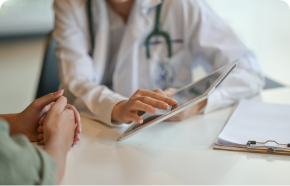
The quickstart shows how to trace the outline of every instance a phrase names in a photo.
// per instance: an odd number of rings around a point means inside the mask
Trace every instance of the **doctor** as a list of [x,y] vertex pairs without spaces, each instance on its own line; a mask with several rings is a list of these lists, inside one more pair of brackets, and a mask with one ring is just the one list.
[[[75,105],[78,110],[93,119],[112,125],[134,121],[142,123],[142,119],[137,115],[137,111],[156,112],[155,108],[164,108],[176,103],[173,99],[167,98],[160,89],[165,90],[165,94],[172,94],[174,90],[182,87],[192,82],[192,69],[200,65],[209,73],[237,59],[241,61],[238,66],[208,100],[180,114],[172,120],[180,120],[198,112],[204,107],[204,113],[233,104],[237,100],[256,94],[261,90],[264,84],[264,79],[257,60],[253,54],[209,7],[204,1],[198,0],[133,0],[56,0],[54,4],[55,16],[55,29],[53,35],[57,42],[56,56],[58,57],[61,81],[60,87],[65,89],[65,95],[71,104]],[[148,37],[156,28],[169,37],[158,36]]]

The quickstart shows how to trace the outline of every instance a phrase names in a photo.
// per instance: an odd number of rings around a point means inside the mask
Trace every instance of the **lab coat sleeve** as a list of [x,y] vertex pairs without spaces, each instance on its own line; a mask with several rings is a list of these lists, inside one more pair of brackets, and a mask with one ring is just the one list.
[[[252,96],[260,92],[264,85],[264,78],[257,60],[253,53],[242,43],[234,33],[203,0],[189,0],[190,5],[186,6],[188,15],[190,17],[189,30],[188,37],[190,42],[189,47],[191,51],[192,58],[196,62],[202,64],[209,73],[222,67],[240,58],[240,62],[232,72],[208,99],[204,112],[207,113],[213,110],[228,106],[241,99]],[[192,8],[192,11],[187,9]]]
[[61,82],[61,86],[60,87],[65,89],[65,95],[70,103],[74,104],[79,111],[92,119],[100,121],[109,125],[114,125],[111,121],[111,113],[115,105],[126,98],[112,91],[105,86],[100,85],[95,82],[94,67],[93,60],[88,53],[91,43],[89,39],[88,26],[86,15],[86,1],[82,0],[58,0],[54,2],[55,20],[55,27],[53,35],[57,42],[56,55],[58,59]]

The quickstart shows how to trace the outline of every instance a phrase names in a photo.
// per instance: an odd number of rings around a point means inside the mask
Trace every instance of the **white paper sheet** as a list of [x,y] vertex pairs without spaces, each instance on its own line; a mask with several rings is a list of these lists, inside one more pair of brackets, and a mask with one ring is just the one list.
[[[259,142],[264,142],[268,140],[274,140],[281,144],[285,144],[290,143],[290,105],[282,105],[265,103],[257,101],[247,100],[242,100],[238,105],[232,115],[222,132],[220,134],[216,143],[217,145],[232,146],[238,147],[245,146],[248,141],[251,140]],[[264,146],[276,147],[275,143],[269,143]],[[286,146],[277,146],[279,148],[286,148]]]

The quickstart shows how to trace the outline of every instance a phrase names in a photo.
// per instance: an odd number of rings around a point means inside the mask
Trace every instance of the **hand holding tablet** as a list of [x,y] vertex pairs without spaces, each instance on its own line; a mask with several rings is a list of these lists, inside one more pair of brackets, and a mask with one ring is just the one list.
[[[138,122],[133,122],[131,126],[117,139],[119,141],[129,137],[146,128],[150,127],[176,115],[187,109],[194,108],[194,106],[202,104],[203,105],[208,98],[232,71],[236,66],[240,60],[237,60],[221,68],[210,74],[204,78],[198,81],[188,85],[181,89],[175,92],[171,97],[173,99],[177,101],[177,104],[175,105],[170,104],[172,107],[166,110],[157,109],[157,112],[155,113],[148,112],[137,118],[142,118],[143,122],[141,126]],[[163,97],[159,92],[160,98]],[[149,100],[148,98],[144,99],[142,100]]]
[[168,97],[161,91],[163,90],[158,89],[151,91],[140,89],[139,89],[131,96],[129,100],[123,101],[117,104],[114,108],[112,112],[112,121],[121,121],[119,122],[130,124],[128,123],[135,122],[142,125],[143,121],[143,120],[140,116],[146,112],[147,113],[155,114],[157,111],[155,108],[166,110],[170,108],[170,106],[172,106],[176,104],[175,100]]

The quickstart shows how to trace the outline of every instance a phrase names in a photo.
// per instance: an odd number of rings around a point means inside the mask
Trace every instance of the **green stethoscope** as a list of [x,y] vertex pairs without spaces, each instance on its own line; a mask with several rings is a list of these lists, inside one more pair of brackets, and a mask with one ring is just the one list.
[[[163,1],[164,0],[161,0],[161,2],[157,7],[156,17],[154,29],[149,35],[146,39],[146,50],[147,58],[149,58],[151,57],[150,52],[150,41],[152,37],[157,36],[163,36],[166,40],[168,48],[168,57],[171,58],[172,54],[171,38],[170,37],[168,33],[164,31],[163,30],[160,24],[160,14]],[[88,0],[87,3],[87,9],[89,24],[90,38],[91,36],[92,52],[94,48],[94,39],[93,24],[91,6],[92,0]]]
[[[157,36],[163,36],[165,39],[167,44],[168,54],[168,58],[171,58],[172,54],[171,38],[170,37],[168,33],[164,31],[163,30],[160,23],[160,14],[163,1],[164,0],[161,0],[161,2],[157,7],[155,22],[155,25],[153,30],[146,39],[145,43],[146,47],[146,53],[147,59],[149,59],[151,58],[150,49],[150,41],[152,37]],[[92,49],[91,51],[94,51],[95,44],[94,43],[95,39],[94,38],[93,24],[92,13],[91,4],[92,6],[92,0],[87,0],[87,10],[89,25],[89,29],[91,41]]]

